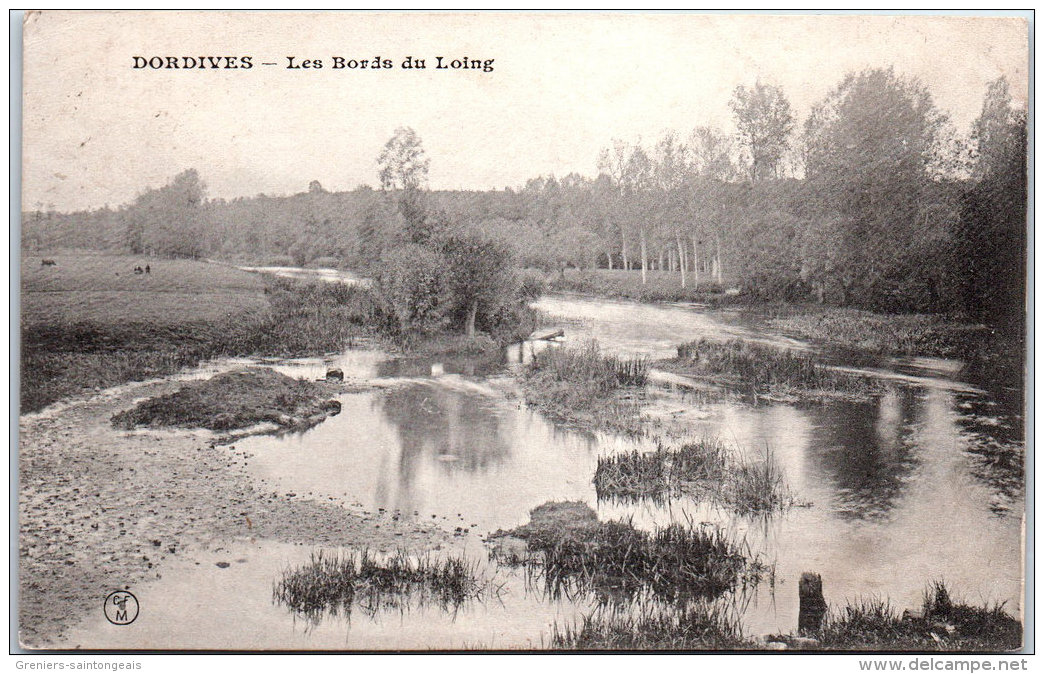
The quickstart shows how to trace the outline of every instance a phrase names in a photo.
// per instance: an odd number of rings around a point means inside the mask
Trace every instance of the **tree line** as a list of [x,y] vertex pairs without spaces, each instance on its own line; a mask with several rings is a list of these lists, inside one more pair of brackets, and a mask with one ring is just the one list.
[[326,263],[378,271],[414,260],[444,270],[454,257],[445,247],[456,236],[466,268],[492,252],[468,248],[480,240],[526,267],[630,270],[643,283],[651,270],[670,271],[682,287],[734,286],[757,299],[819,302],[889,311],[957,311],[998,322],[1024,320],[1027,179],[1026,112],[1014,105],[1005,79],[991,82],[970,138],[960,139],[921,81],[878,67],[846,75],[799,124],[782,88],[763,83],[737,87],[729,104],[737,131],[732,134],[701,125],[688,132],[667,131],[653,141],[616,139],[599,153],[598,176],[536,177],[517,189],[478,191],[433,191],[426,188],[428,161],[414,131],[400,128],[378,159],[380,190],[365,186],[333,194],[313,180],[305,193],[290,196],[208,200],[197,172],[186,171],[161,188],[148,190],[123,208],[64,214],[41,208],[23,215],[23,244],[26,248],[64,246],[98,247],[156,254],[282,260],[289,264]]

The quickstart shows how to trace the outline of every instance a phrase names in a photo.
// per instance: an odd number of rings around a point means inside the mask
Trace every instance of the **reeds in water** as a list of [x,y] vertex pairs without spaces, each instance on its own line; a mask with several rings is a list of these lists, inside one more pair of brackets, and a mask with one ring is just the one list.
[[861,376],[842,372],[819,365],[812,354],[740,340],[717,342],[700,339],[678,345],[676,363],[697,367],[701,371],[723,375],[735,379],[737,383],[758,393],[766,393],[778,388],[863,394],[874,391],[876,386],[873,382]]
[[793,504],[793,497],[780,462],[770,447],[756,457],[748,457],[716,439],[704,439],[672,449],[661,445],[651,452],[633,451],[599,458],[594,480],[597,498],[630,502],[648,499],[657,504],[682,496],[699,497],[718,501],[741,515],[762,515],[785,511]]
[[624,358],[602,354],[596,341],[590,341],[577,347],[549,348],[539,352],[523,372],[526,400],[554,419],[584,426],[592,426],[623,433],[640,434],[639,409],[631,394],[646,384],[649,370],[648,360],[642,357]]
[[649,366],[646,358],[640,356],[625,358],[603,354],[594,339],[575,347],[545,349],[536,355],[529,367],[530,374],[538,373],[555,381],[585,385],[604,391],[610,391],[621,386],[643,386],[647,383]]
[[604,606],[581,618],[578,624],[567,626],[553,625],[549,646],[558,649],[581,650],[712,650],[742,647],[744,642],[739,621],[735,614],[720,602],[691,604],[683,607],[667,606],[653,602],[628,607]]
[[659,502],[680,495],[704,482],[720,480],[727,464],[727,449],[722,442],[712,439],[704,439],[694,442],[686,443],[674,450],[660,444],[654,452],[633,451],[599,458],[594,480],[597,496],[601,499],[637,500],[647,498]]
[[492,589],[492,584],[480,575],[476,564],[461,557],[435,558],[429,555],[414,557],[401,550],[383,561],[368,551],[360,553],[326,553],[321,550],[312,554],[308,563],[296,569],[287,569],[274,587],[273,600],[316,623],[324,614],[351,616],[353,606],[360,606],[369,616],[386,607],[402,607],[405,602],[412,599],[420,603],[434,603],[444,609],[455,609],[468,600],[477,599]]
[[[629,600],[644,593],[650,593],[658,599],[674,602],[694,598],[712,598],[738,586],[757,583],[764,568],[759,561],[748,556],[743,547],[730,539],[719,529],[701,526],[674,524],[649,532],[637,529],[628,521],[598,521],[589,508],[567,503],[569,518],[557,516],[556,504],[546,504],[535,511],[531,523],[508,533],[527,541],[530,550],[537,552],[538,579],[547,593],[553,596],[593,593],[604,600]],[[550,518],[544,515],[554,510],[556,515]]]
[[747,515],[756,514],[767,514],[784,511],[792,505],[794,500],[781,464],[772,449],[766,446],[765,450],[757,457],[741,459],[730,469],[723,493],[726,502],[738,513]]

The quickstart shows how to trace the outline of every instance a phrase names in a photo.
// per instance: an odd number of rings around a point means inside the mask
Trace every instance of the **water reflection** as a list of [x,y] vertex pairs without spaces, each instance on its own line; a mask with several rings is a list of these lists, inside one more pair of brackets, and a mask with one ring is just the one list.
[[446,472],[473,472],[484,471],[503,462],[510,456],[511,448],[500,427],[500,417],[495,408],[479,398],[463,395],[459,392],[436,386],[410,386],[392,390],[374,401],[386,418],[396,429],[401,449],[400,471],[400,488],[409,489],[420,462],[433,459],[439,463],[439,468]]
[[481,357],[467,356],[451,356],[445,355],[421,357],[399,357],[385,360],[377,365],[376,377],[416,377],[439,376],[446,374],[455,374],[472,377],[492,375],[502,370],[504,362],[502,354],[495,353]]
[[910,436],[917,410],[913,390],[903,389],[890,391],[880,397],[876,403],[861,404],[843,403],[822,405],[806,409],[811,421],[808,458],[817,477],[831,482],[834,493],[831,506],[835,513],[842,518],[869,519],[887,517],[902,493],[906,479],[919,462]]
[[[600,520],[625,519],[645,530],[675,522],[710,522],[743,540],[789,584],[807,570],[823,573],[828,601],[835,605],[867,593],[888,596],[900,607],[916,605],[927,581],[942,577],[971,601],[1005,601],[1014,612],[1021,606],[1021,426],[1007,407],[954,381],[954,368],[936,363],[906,364],[919,378],[896,382],[870,402],[837,401],[818,405],[769,404],[755,407],[735,401],[712,402],[667,391],[655,392],[681,420],[689,437],[718,437],[746,452],[774,451],[798,501],[808,504],[776,517],[751,522],[710,504],[683,499],[663,503],[598,503],[591,482],[599,455],[653,447],[648,441],[561,429],[491,386],[484,375],[504,367],[499,363],[422,359],[355,359],[377,376],[411,380],[388,390],[342,396],[343,414],[295,438],[251,438],[252,467],[264,479],[320,497],[344,495],[369,507],[396,510],[483,532],[523,525],[531,509],[549,500],[580,500],[597,509]],[[668,355],[676,342],[716,330],[728,336],[750,335],[745,327],[722,328],[715,318],[680,307],[645,307],[635,311],[622,304],[558,299],[549,307],[583,323],[570,323],[566,341],[598,338],[607,352]],[[743,619],[751,632],[791,631],[797,623],[797,595],[792,584],[751,602]],[[526,362],[544,343],[510,347],[503,355],[508,364]],[[504,624],[513,622],[517,604],[506,602]]]
[[255,437],[240,443],[255,455],[251,465],[259,477],[285,488],[322,497],[349,497],[371,507],[429,518],[433,515],[471,530],[490,531],[524,524],[531,509],[548,500],[579,500],[595,504],[592,478],[598,453],[620,451],[642,445],[615,436],[572,433],[556,427],[517,401],[506,400],[498,391],[454,375],[403,384],[388,390],[342,395],[342,413],[296,437]]

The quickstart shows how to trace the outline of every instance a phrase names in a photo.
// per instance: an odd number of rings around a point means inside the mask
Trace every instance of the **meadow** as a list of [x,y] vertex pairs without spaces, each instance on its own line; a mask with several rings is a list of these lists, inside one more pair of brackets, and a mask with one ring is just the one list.
[[[253,274],[223,265],[183,259],[173,260],[79,252],[22,257],[21,334],[21,411],[33,411],[70,396],[127,382],[171,374],[210,358],[226,355],[305,356],[340,350],[378,323],[376,307],[366,290],[325,284],[307,284]],[[134,269],[149,264],[150,274],[135,274]],[[42,266],[42,259],[53,260],[55,265]]]

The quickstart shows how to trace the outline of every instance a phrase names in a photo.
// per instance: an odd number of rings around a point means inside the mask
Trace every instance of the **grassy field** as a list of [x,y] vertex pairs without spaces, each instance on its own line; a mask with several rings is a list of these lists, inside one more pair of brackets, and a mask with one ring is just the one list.
[[[231,315],[264,310],[268,304],[264,295],[264,282],[261,277],[230,267],[187,260],[162,260],[129,256],[84,253],[76,254],[22,256],[22,325],[29,328],[42,324],[87,322],[118,325],[136,322],[146,322],[158,325],[181,325],[187,320],[206,322],[219,320]],[[151,268],[151,274],[134,274],[134,267],[147,265]],[[40,259],[54,259],[55,266],[40,266]]]
[[[378,312],[366,290],[331,284],[305,284],[248,273],[226,266],[187,260],[148,259],[86,252],[24,256],[22,262],[21,335],[21,411],[33,411],[65,397],[126,382],[173,373],[208,358],[223,355],[265,355],[304,356],[342,349],[357,335],[368,333],[377,321]],[[151,274],[134,274],[134,267],[149,264]],[[42,259],[54,260],[54,266],[41,266]]]

